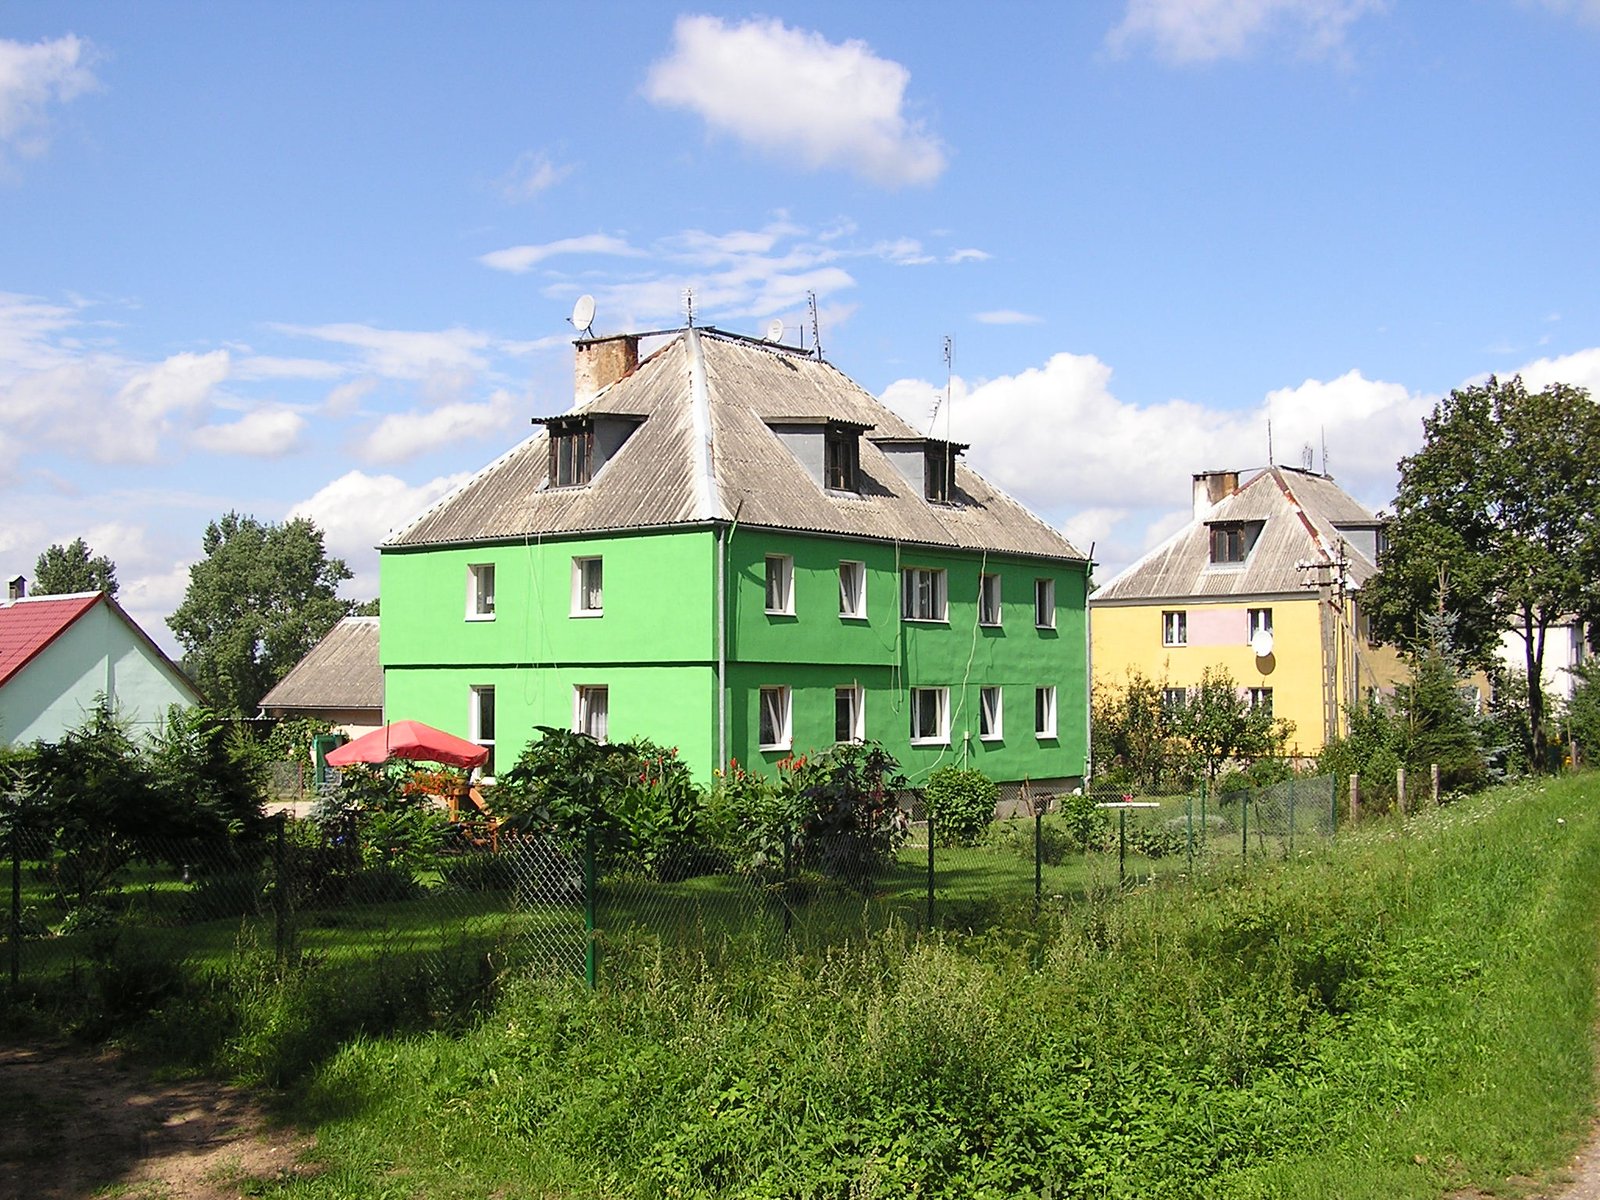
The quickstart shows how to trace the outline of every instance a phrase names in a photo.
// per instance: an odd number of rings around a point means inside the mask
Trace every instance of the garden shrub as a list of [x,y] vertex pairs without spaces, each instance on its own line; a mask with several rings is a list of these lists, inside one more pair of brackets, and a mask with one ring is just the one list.
[[930,775],[924,791],[925,802],[936,840],[945,844],[972,846],[980,842],[994,818],[999,796],[999,787],[979,771],[948,766],[938,769]]
[[802,814],[796,836],[802,865],[813,866],[828,877],[865,891],[894,859],[909,832],[897,799],[908,785],[896,759],[878,743],[841,743],[810,761],[803,760],[793,779]]
[[1099,808],[1092,795],[1084,790],[1063,795],[1059,798],[1061,822],[1073,844],[1083,853],[1102,845],[1109,826],[1105,811]]

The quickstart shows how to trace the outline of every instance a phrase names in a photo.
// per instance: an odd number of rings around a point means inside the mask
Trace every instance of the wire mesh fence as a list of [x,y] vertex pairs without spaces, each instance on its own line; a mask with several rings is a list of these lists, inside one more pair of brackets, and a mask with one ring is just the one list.
[[404,830],[355,821],[278,818],[254,837],[169,841],[110,836],[53,840],[17,827],[10,832],[7,967],[12,984],[25,989],[77,986],[114,947],[219,967],[244,950],[358,968],[376,963],[428,973],[461,967],[600,980],[608,958],[671,949],[715,962],[726,954],[824,948],[899,924],[909,929],[983,929],[1083,897],[1207,869],[1291,856],[1333,835],[1337,813],[1331,776],[1212,796],[1203,789],[1132,793],[1095,790],[1032,798],[964,844],[942,834],[914,798],[896,814],[899,827],[886,852],[863,854],[849,844],[806,843],[791,830],[758,862],[709,845],[688,845],[655,855],[597,853],[592,840],[518,834],[484,823],[454,822],[417,845]]

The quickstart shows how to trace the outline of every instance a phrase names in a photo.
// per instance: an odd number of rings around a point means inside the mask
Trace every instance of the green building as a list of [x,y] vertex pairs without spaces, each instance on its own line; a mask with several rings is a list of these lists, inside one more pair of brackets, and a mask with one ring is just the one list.
[[676,748],[702,781],[727,761],[769,774],[778,761],[863,737],[886,745],[915,780],[940,764],[970,764],[998,782],[1059,788],[1082,778],[1087,745],[1086,558],[1056,531],[959,463],[962,445],[921,436],[833,366],[802,351],[698,327],[672,333],[641,362],[637,334],[576,342],[577,402],[404,528],[381,546],[382,646],[386,718],[416,718],[493,747],[492,763],[511,763],[539,724],[572,728],[615,741],[641,735]]

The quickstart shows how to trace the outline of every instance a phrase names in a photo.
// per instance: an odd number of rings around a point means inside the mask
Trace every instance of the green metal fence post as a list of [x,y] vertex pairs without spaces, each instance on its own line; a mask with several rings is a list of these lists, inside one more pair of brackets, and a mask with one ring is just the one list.
[[1248,814],[1250,798],[1248,793],[1241,793],[1240,797],[1241,831],[1241,857],[1242,865],[1248,865]]
[[20,915],[21,902],[20,887],[20,837],[19,833],[20,809],[13,816],[13,823],[10,831],[11,869],[11,898],[9,962],[11,986],[14,992],[19,985],[21,928]]
[[275,942],[275,956],[281,962],[287,953],[287,926],[288,884],[285,867],[287,813],[280,812],[277,816],[277,826],[274,847],[274,865],[275,885],[273,890]]
[[783,915],[783,931],[786,938],[790,936],[792,931],[792,905],[793,867],[792,860],[793,838],[793,829],[786,825],[783,830],[783,845],[782,878],[779,894]]
[[1126,871],[1125,867],[1126,851],[1126,817],[1127,811],[1125,807],[1119,809],[1119,889],[1126,886]]
[[1194,811],[1193,795],[1191,791],[1186,794],[1186,827],[1187,859],[1189,874],[1193,876],[1195,846]]
[[1037,918],[1040,911],[1042,902],[1042,806],[1036,803],[1034,807],[1035,828],[1034,833],[1034,913]]
[[926,887],[927,927],[930,932],[933,928],[935,913],[935,826],[931,812],[925,812],[927,835],[927,883]]
[[1201,803],[1201,820],[1202,854],[1209,854],[1209,827],[1207,810],[1208,794],[1208,782],[1203,780],[1200,785]]
[[1295,817],[1295,789],[1293,775],[1288,779],[1288,856],[1292,858],[1294,847]]
[[590,826],[586,830],[584,867],[585,943],[585,983],[591,990],[596,987],[598,950],[596,938],[596,882],[594,829]]

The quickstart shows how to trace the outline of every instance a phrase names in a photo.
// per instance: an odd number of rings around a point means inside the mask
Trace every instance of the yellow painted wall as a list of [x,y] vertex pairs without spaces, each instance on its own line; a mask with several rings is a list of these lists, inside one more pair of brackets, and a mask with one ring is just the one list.
[[[1294,722],[1289,749],[1298,755],[1313,755],[1322,748],[1324,731],[1321,633],[1316,595],[1309,592],[1305,598],[1209,603],[1167,601],[1138,606],[1092,605],[1090,613],[1093,671],[1096,684],[1118,686],[1135,670],[1171,688],[1198,686],[1206,668],[1226,668],[1241,688],[1272,687],[1274,716]],[[1271,607],[1275,647],[1271,655],[1258,659],[1243,636],[1247,609]],[[1236,642],[1221,644],[1197,644],[1195,633],[1197,614],[1224,614],[1235,614],[1241,631]],[[1163,646],[1163,612],[1181,610],[1189,613],[1190,645]]]

